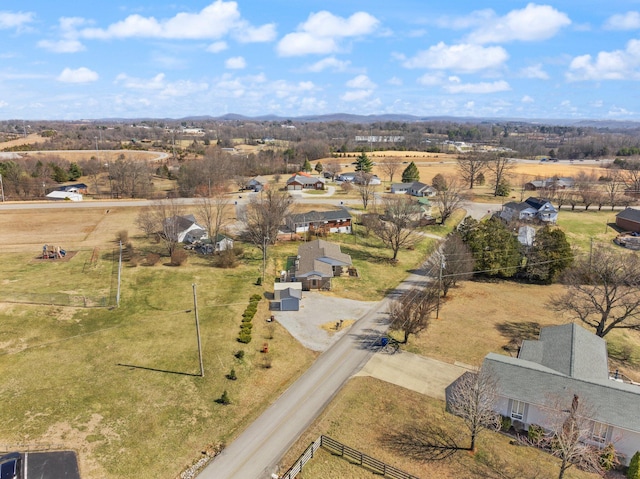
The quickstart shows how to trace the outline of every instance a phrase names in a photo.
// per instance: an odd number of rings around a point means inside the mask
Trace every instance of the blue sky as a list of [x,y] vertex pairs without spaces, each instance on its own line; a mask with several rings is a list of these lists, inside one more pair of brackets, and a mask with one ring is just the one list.
[[4,2],[0,9],[0,119],[68,120],[119,117],[179,118],[192,115],[218,115],[237,113],[252,116],[274,114],[286,117],[327,113],[440,115],[547,119],[603,119],[640,120],[640,0],[565,0],[548,3],[530,3],[501,0],[474,2],[399,0],[388,1],[334,0],[215,0],[166,2],[161,0],[90,2],[37,0],[28,2]]

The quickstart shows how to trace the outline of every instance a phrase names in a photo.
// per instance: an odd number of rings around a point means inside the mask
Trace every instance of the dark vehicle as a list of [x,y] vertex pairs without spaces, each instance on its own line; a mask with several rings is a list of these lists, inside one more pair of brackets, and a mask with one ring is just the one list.
[[19,479],[22,477],[21,470],[21,466],[22,458],[20,453],[11,453],[0,457],[0,479]]

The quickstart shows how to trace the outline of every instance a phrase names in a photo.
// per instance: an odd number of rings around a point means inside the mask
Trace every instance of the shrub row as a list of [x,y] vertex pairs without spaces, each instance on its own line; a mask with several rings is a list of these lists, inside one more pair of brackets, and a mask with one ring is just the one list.
[[238,342],[246,344],[251,341],[251,336],[252,324],[251,322],[257,311],[258,304],[262,297],[258,294],[255,294],[250,297],[248,305],[242,315],[242,321],[238,338],[237,337]]

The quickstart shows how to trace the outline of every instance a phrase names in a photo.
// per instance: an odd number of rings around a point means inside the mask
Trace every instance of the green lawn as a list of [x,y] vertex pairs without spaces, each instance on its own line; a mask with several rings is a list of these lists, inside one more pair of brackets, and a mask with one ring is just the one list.
[[[227,442],[314,361],[315,354],[306,350],[277,324],[273,339],[266,323],[267,301],[263,300],[255,317],[251,343],[244,345],[236,341],[243,311],[251,294],[264,292],[254,284],[261,267],[256,254],[249,252],[249,262],[229,271],[212,268],[208,259],[193,256],[187,266],[125,266],[123,273],[122,301],[120,309],[84,309],[55,306],[8,304],[0,305],[0,370],[4,371],[0,389],[0,420],[4,426],[0,432],[0,444],[15,445],[36,443],[58,445],[78,450],[83,478],[174,477],[194,460],[207,445]],[[77,257],[68,262],[36,266],[52,269],[38,272],[47,280],[47,290],[91,291],[91,281],[79,272],[81,258]],[[205,377],[200,378],[193,311],[192,283],[197,285]],[[14,262],[11,255],[0,255],[1,260],[15,289],[27,278],[26,267]],[[264,369],[264,355],[259,350],[268,341],[272,368]],[[233,403],[225,407],[214,402],[226,389]],[[224,377],[234,367],[239,380],[231,381]],[[233,357],[237,349],[246,351],[242,361]]]

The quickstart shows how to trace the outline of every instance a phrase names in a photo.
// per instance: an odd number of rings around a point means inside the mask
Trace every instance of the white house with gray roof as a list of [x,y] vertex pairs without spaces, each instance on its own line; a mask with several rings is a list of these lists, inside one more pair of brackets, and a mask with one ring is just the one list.
[[610,377],[606,344],[604,340],[576,324],[542,327],[538,340],[524,340],[517,358],[491,353],[485,357],[482,368],[488,368],[498,381],[499,397],[496,409],[501,415],[511,418],[515,424],[527,430],[532,423],[544,427],[552,407],[560,401],[570,404],[575,394],[588,406],[592,422],[590,436],[584,441],[599,447],[613,444],[623,464],[627,465],[634,453],[640,449],[640,385],[627,383]]

